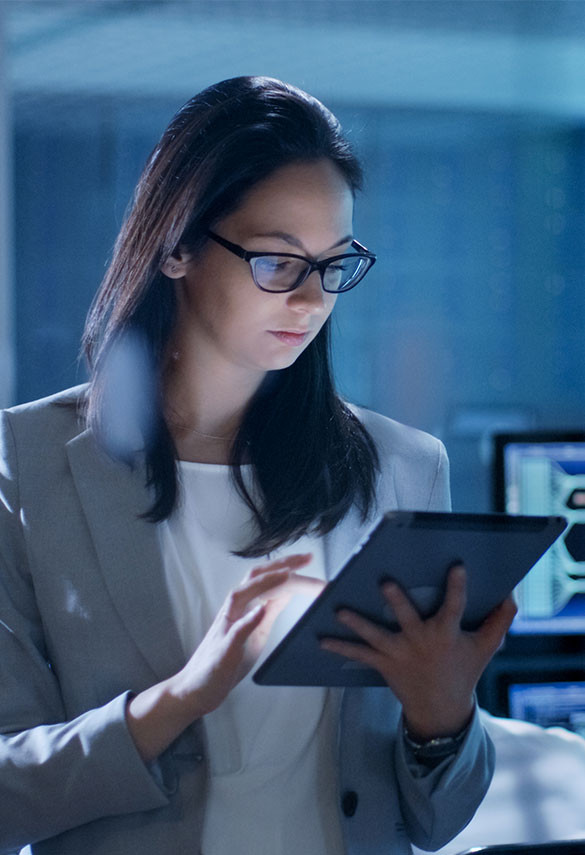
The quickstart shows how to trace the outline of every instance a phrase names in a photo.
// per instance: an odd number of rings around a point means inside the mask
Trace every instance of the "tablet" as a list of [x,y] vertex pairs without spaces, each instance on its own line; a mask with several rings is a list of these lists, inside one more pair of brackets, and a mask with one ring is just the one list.
[[346,606],[391,629],[398,629],[391,609],[382,596],[379,586],[390,579],[400,584],[424,618],[431,616],[443,600],[448,570],[453,564],[463,563],[467,570],[467,603],[462,622],[463,629],[476,628],[491,610],[501,603],[568,525],[564,517],[393,511],[383,515],[340,570],[253,675],[254,682],[265,685],[344,686],[370,686],[385,685],[380,675],[371,668],[320,648],[319,639],[328,636],[359,641],[354,633],[335,619],[336,610]]

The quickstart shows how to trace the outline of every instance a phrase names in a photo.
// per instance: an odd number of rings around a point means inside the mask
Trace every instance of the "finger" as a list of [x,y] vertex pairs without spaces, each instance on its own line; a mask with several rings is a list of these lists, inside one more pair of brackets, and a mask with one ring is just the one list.
[[391,607],[398,623],[402,631],[407,632],[418,629],[422,621],[416,609],[407,596],[395,582],[385,582],[382,587],[382,592],[385,598]]
[[265,605],[262,602],[247,612],[232,625],[228,633],[228,637],[229,641],[238,645],[243,645],[252,634],[259,626],[265,614]]
[[222,614],[229,622],[236,622],[247,610],[248,605],[256,598],[286,583],[289,577],[289,570],[275,570],[270,571],[255,579],[243,583],[231,591],[226,599]]
[[380,654],[366,645],[344,641],[339,639],[325,638],[320,641],[320,648],[326,651],[334,653],[355,661],[360,662],[373,668],[376,668],[380,661]]
[[518,609],[515,601],[513,597],[509,595],[499,606],[492,610],[476,632],[476,636],[486,651],[491,656],[498,648],[502,643],[513,621]]
[[336,616],[339,621],[348,627],[370,645],[374,649],[381,652],[388,652],[391,641],[390,631],[384,628],[364,617],[354,612],[347,609],[342,609],[337,612]]
[[292,593],[305,594],[315,596],[319,594],[325,587],[327,583],[324,580],[300,574],[291,573],[284,587]]
[[259,565],[253,568],[250,572],[248,578],[253,578],[275,570],[284,569],[295,570],[300,568],[309,564],[313,557],[313,553],[305,553],[303,554],[295,554],[263,565]]
[[462,564],[457,564],[450,569],[447,579],[447,586],[444,600],[437,613],[437,617],[441,622],[459,632],[461,622],[464,612],[467,599],[467,576],[465,568]]
[[299,576],[295,574],[290,574],[288,579],[282,585],[266,592],[263,597],[266,605],[266,613],[263,625],[268,633],[276,618],[288,604],[293,596],[298,595],[309,597],[313,600],[321,593],[326,583],[322,580],[311,577]]

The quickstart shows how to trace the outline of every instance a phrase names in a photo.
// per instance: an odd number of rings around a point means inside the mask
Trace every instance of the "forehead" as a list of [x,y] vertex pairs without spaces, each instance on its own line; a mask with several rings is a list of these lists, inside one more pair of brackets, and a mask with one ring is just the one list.
[[229,226],[232,234],[239,239],[250,238],[278,230],[294,235],[305,244],[318,243],[329,246],[352,231],[353,194],[341,171],[329,160],[324,159],[315,162],[291,164],[281,168],[257,184],[246,194],[238,208],[224,220],[224,224]]

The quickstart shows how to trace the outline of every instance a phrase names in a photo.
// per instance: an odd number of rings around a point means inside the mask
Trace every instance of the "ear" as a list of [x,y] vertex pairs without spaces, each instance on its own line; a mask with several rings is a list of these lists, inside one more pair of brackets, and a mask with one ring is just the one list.
[[187,265],[190,259],[187,253],[179,251],[178,255],[172,255],[162,264],[160,269],[163,274],[172,279],[181,279],[185,274]]

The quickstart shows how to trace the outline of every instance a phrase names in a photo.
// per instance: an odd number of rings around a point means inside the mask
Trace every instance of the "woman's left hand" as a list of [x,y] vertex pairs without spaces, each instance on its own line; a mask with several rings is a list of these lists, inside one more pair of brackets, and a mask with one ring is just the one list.
[[466,571],[461,565],[450,569],[444,601],[434,616],[423,620],[399,586],[389,582],[382,586],[382,594],[395,613],[400,629],[394,632],[348,609],[339,610],[337,618],[362,639],[364,643],[328,638],[321,642],[322,649],[340,654],[377,670],[402,704],[405,720],[410,733],[422,740],[459,733],[466,726],[473,712],[475,687],[488,662],[500,646],[517,610],[514,600],[510,597],[492,611],[476,631],[463,631],[460,625],[466,602]]

